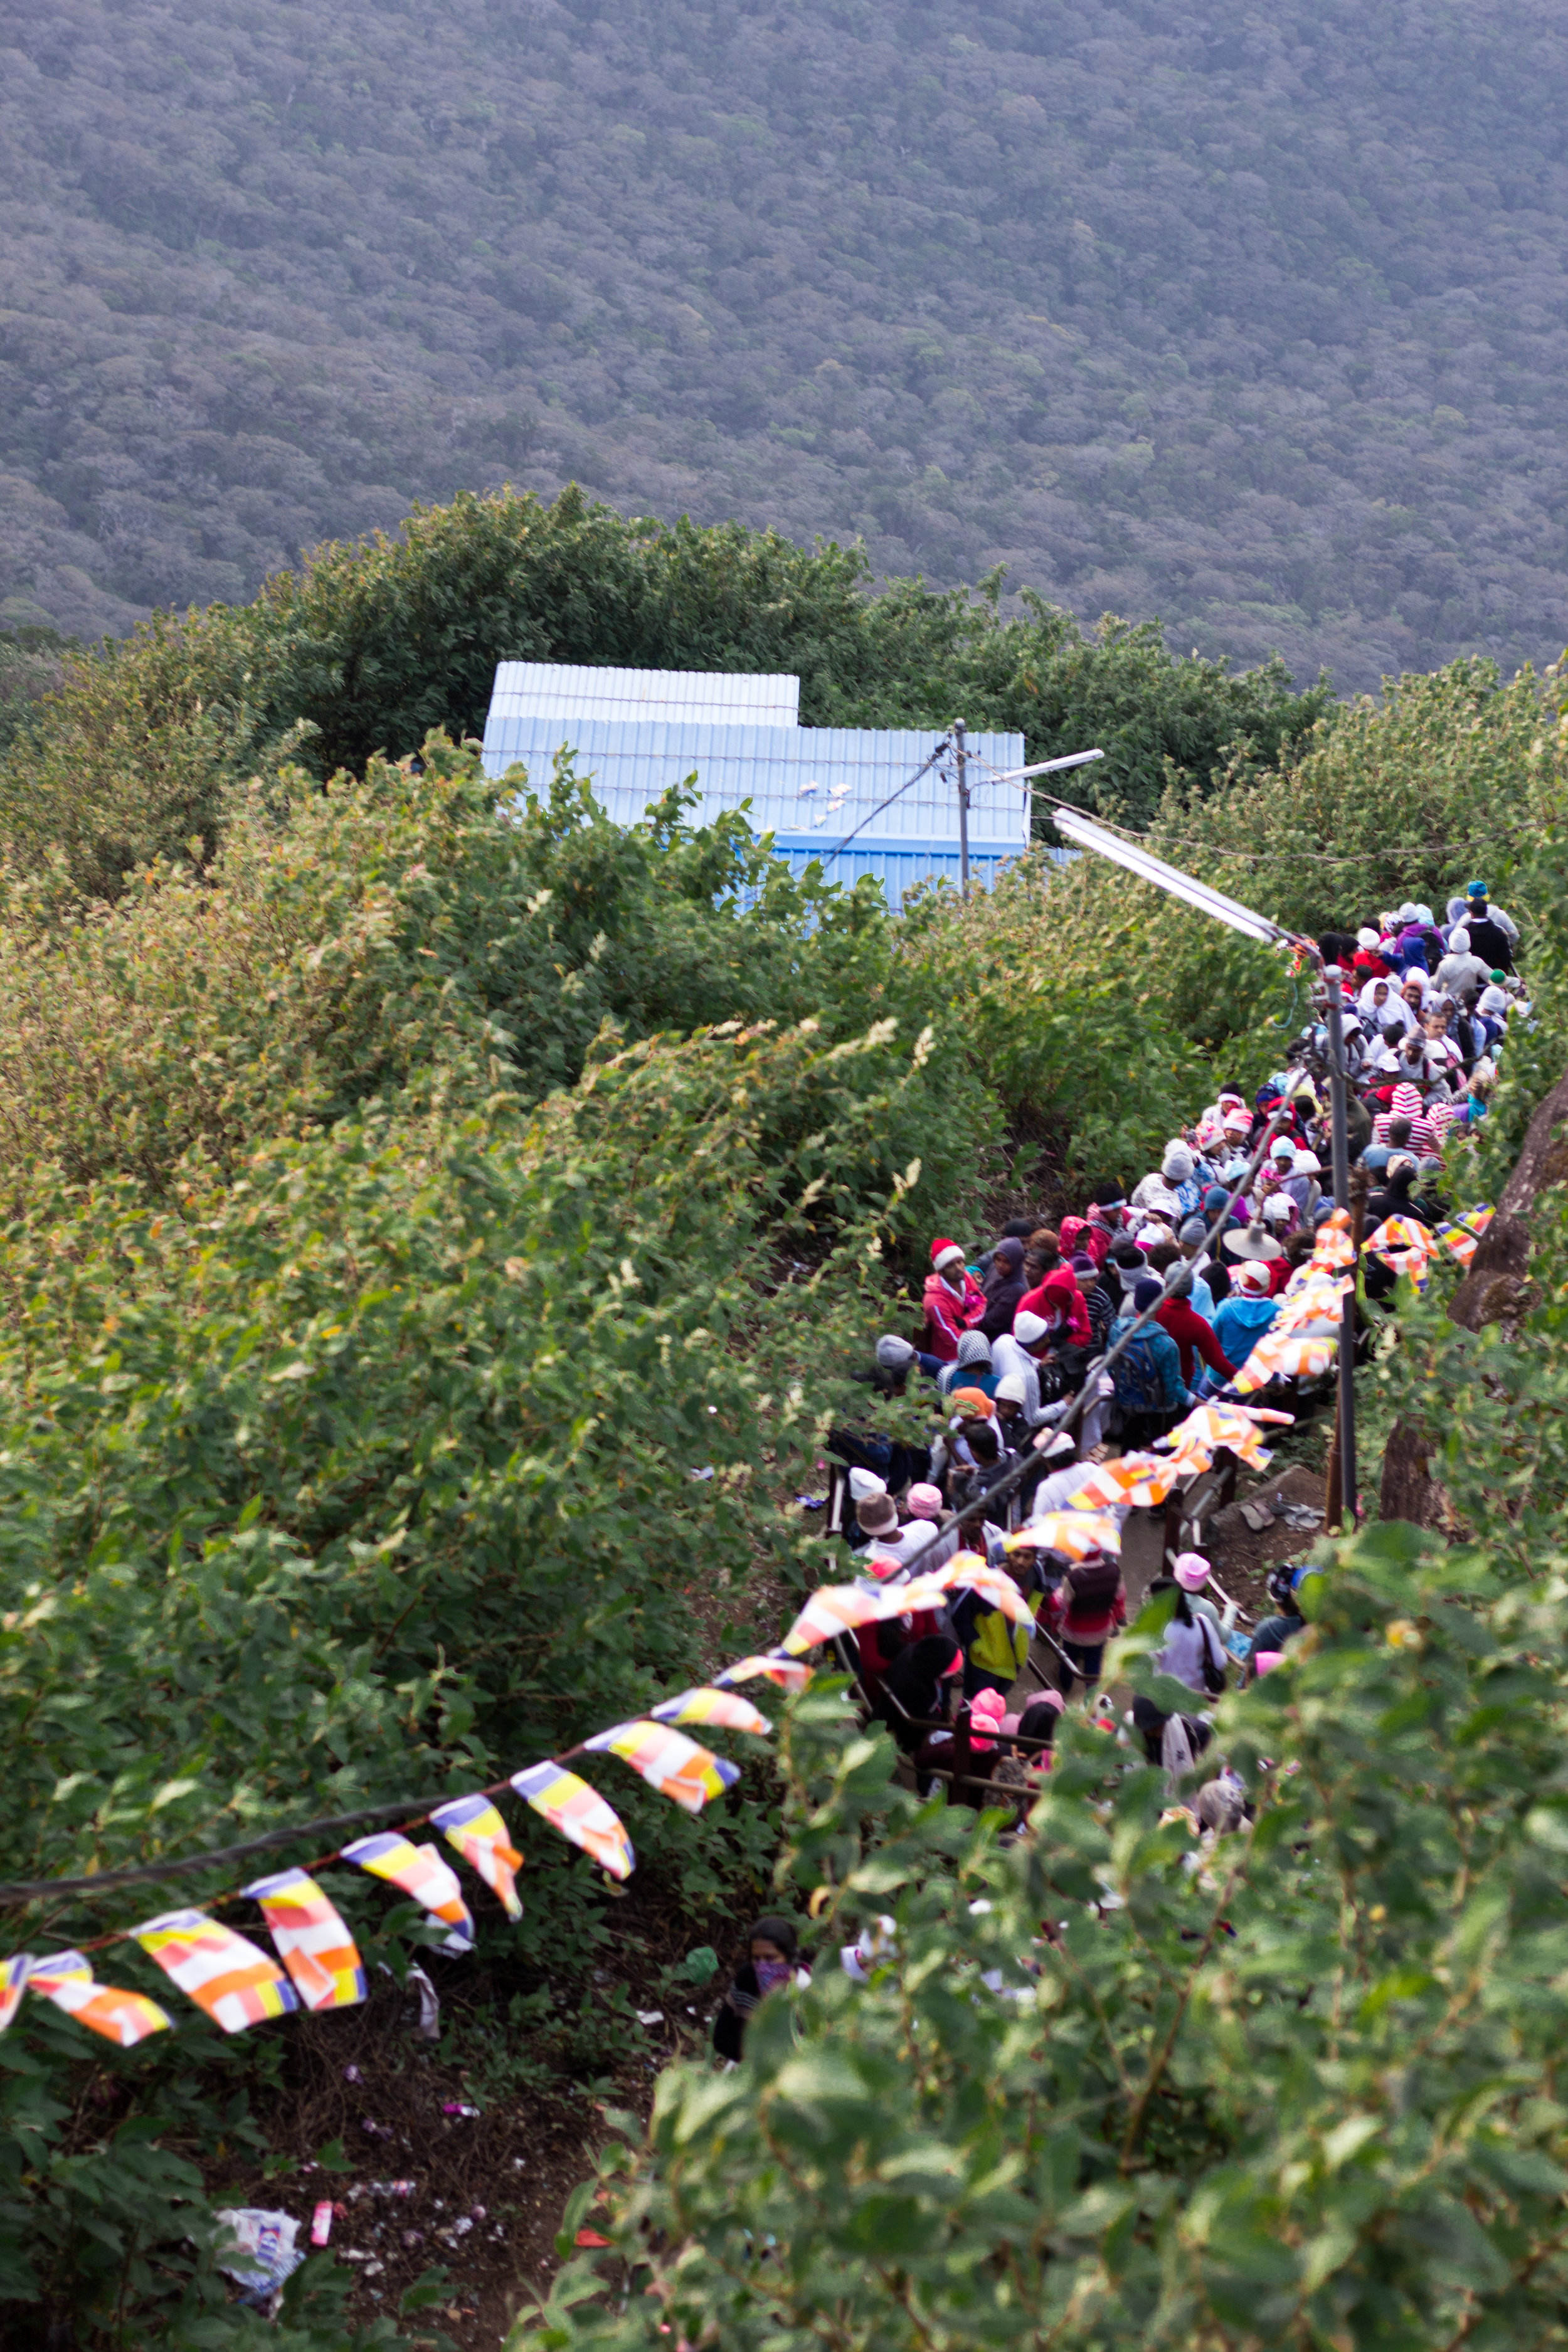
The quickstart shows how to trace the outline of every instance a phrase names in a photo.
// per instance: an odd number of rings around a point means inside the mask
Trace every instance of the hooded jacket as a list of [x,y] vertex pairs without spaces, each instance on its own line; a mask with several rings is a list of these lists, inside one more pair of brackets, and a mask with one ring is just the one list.
[[964,1331],[981,1322],[986,1308],[985,1294],[965,1267],[960,1270],[961,1289],[957,1291],[935,1270],[925,1280],[923,1294],[928,1352],[943,1364],[955,1361],[959,1339]]
[[1091,1330],[1088,1308],[1070,1267],[1058,1265],[1020,1300],[1016,1313],[1032,1312],[1052,1325],[1052,1344],[1088,1348],[1091,1343]]

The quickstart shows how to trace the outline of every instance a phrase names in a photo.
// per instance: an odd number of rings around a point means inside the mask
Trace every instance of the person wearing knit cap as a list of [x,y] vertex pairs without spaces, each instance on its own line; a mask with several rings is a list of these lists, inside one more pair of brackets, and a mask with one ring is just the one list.
[[985,1309],[978,1328],[990,1342],[1011,1329],[1015,1314],[1025,1295],[1026,1284],[1024,1273],[1025,1238],[1006,1234],[997,1243],[985,1283]]
[[1022,1298],[1012,1327],[1016,1337],[1020,1318],[1026,1315],[1041,1318],[1047,1328],[1050,1352],[1056,1354],[1068,1349],[1088,1349],[1091,1335],[1089,1318],[1081,1292],[1070,1267],[1058,1265],[1045,1276],[1044,1279]]
[[917,1482],[909,1488],[906,1500],[912,1517],[924,1521],[935,1521],[942,1516],[943,1507],[941,1492],[935,1486],[925,1482]]
[[1208,1212],[1186,1220],[1177,1234],[1178,1245],[1192,1272],[1192,1286],[1188,1296],[1194,1309],[1212,1324],[1215,1308],[1229,1288],[1228,1276],[1220,1261],[1208,1253]]
[[899,1524],[897,1505],[880,1484],[874,1489],[859,1495],[855,1492],[855,1479],[869,1475],[851,1471],[851,1490],[856,1521],[862,1536],[868,1541],[895,1532]]
[[1084,1302],[1090,1330],[1089,1347],[1093,1354],[1098,1355],[1105,1350],[1110,1326],[1120,1302],[1121,1283],[1113,1276],[1114,1285],[1103,1276],[1091,1256],[1084,1253],[1075,1256],[1071,1264],[1071,1271]]
[[954,1423],[967,1429],[972,1423],[988,1423],[994,1419],[995,1408],[992,1398],[976,1386],[966,1385],[952,1389],[949,1402],[955,1407]]
[[1439,962],[1435,977],[1438,987],[1462,1001],[1468,1007],[1473,1005],[1479,992],[1488,983],[1489,970],[1487,961],[1473,951],[1468,926],[1461,923],[1454,927],[1449,938],[1447,953]]
[[1271,1326],[1279,1311],[1278,1301],[1271,1294],[1270,1262],[1259,1259],[1247,1259],[1232,1267],[1232,1292],[1216,1308],[1214,1335],[1233,1366],[1242,1367],[1261,1337]]
[[1040,1421],[1042,1406],[1039,1365],[1047,1350],[1051,1334],[1043,1317],[1023,1310],[1015,1319],[1014,1332],[1003,1335],[992,1346],[992,1363],[999,1380],[1015,1374],[1022,1379],[1025,1386],[1025,1412],[1031,1431]]
[[1500,909],[1492,908],[1485,881],[1471,881],[1467,889],[1466,926],[1472,952],[1490,969],[1494,964],[1510,972],[1514,970],[1514,951],[1518,942],[1518,928]]
[[998,1376],[994,1368],[992,1344],[980,1328],[965,1331],[957,1343],[957,1352],[952,1363],[943,1366],[938,1377],[938,1389],[944,1395],[950,1395],[960,1386],[977,1389],[988,1396],[994,1395]]
[[1027,1385],[1024,1376],[1016,1372],[999,1377],[994,1395],[999,1432],[1009,1450],[1020,1451],[1027,1442],[1031,1433],[1027,1418]]
[[1207,1616],[1216,1628],[1223,1629],[1220,1612],[1205,1589],[1209,1585],[1211,1575],[1210,1564],[1205,1556],[1195,1551],[1186,1551],[1176,1556],[1171,1568],[1175,1583],[1187,1594],[1191,1611]]
[[1131,1304],[1132,1311],[1118,1317],[1111,1326],[1110,1341],[1113,1348],[1125,1339],[1129,1344],[1110,1370],[1122,1424],[1122,1444],[1132,1449],[1142,1448],[1167,1432],[1194,1401],[1182,1375],[1180,1356],[1173,1339],[1152,1319],[1134,1329],[1137,1317],[1157,1305],[1162,1296],[1163,1283],[1148,1275],[1135,1285]]
[[928,1352],[943,1363],[954,1361],[960,1337],[984,1318],[986,1304],[984,1292],[965,1267],[963,1250],[952,1240],[939,1236],[931,1245],[931,1271],[925,1282],[923,1296]]

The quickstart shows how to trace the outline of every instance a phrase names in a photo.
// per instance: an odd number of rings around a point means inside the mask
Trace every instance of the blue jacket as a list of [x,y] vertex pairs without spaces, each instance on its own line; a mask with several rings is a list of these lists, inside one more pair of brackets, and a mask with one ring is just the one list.
[[1278,1312],[1279,1299],[1272,1297],[1252,1297],[1234,1292],[1218,1305],[1214,1320],[1215,1334],[1227,1359],[1239,1369],[1260,1337],[1272,1325]]

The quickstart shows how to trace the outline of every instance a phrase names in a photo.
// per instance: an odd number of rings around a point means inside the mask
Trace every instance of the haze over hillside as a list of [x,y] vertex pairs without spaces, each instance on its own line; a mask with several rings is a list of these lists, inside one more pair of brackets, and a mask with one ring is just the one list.
[[1554,656],[1568,632],[1563,406],[1568,187],[1561,116],[1568,29],[1543,0],[1315,0],[1262,15],[1233,0],[1177,10],[1136,0],[802,1],[788,8],[658,0],[2,0],[0,24],[0,615],[97,635],[158,604],[242,596],[314,540],[396,522],[411,500],[509,479],[549,490],[572,477],[627,509],[773,523],[795,536],[862,534],[878,572],[971,580],[993,564],[1082,614],[1163,614],[1177,642],[1253,660],[1278,645],[1301,676],[1326,660],[1342,688],[1477,647],[1509,664]]

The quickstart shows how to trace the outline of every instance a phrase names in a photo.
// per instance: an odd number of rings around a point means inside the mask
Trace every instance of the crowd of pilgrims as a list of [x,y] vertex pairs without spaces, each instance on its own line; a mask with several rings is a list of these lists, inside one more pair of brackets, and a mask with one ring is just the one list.
[[[939,1557],[938,1523],[958,1514],[957,1539],[1007,1570],[1030,1602],[1035,1628],[1016,1626],[973,1591],[950,1593],[946,1606],[873,1622],[843,1641],[868,1709],[892,1731],[923,1788],[951,1774],[962,1728],[964,1779],[996,1792],[1016,1790],[1020,1822],[1050,1762],[1053,1732],[1078,1687],[1103,1723],[1169,1771],[1173,1796],[1210,1741],[1209,1709],[1232,1672],[1267,1672],[1305,1625],[1295,1598],[1302,1570],[1286,1563],[1268,1579],[1276,1611],[1245,1638],[1203,1552],[1179,1552],[1149,1589],[1174,1595],[1156,1668],[1193,1693],[1192,1707],[1167,1715],[1141,1695],[1118,1726],[1099,1687],[1106,1643],[1128,1618],[1121,1562],[1105,1549],[1074,1560],[1028,1534],[1082,1488],[1085,1461],[1151,1446],[1205,1397],[1225,1398],[1331,1208],[1327,1090],[1299,1072],[1276,1074],[1251,1096],[1226,1087],[1134,1185],[1094,1184],[1079,1214],[1015,1220],[973,1257],[952,1236],[933,1239],[917,1334],[884,1333],[861,1380],[879,1398],[929,1402],[929,1429],[914,1441],[868,1426],[835,1430],[829,1446],[847,1473],[851,1571],[879,1586],[909,1579]],[[1517,966],[1518,928],[1479,880],[1447,903],[1441,924],[1427,906],[1408,901],[1352,934],[1325,934],[1320,953],[1342,972],[1351,1160],[1366,1171],[1365,1232],[1395,1216],[1432,1229],[1454,1213],[1443,1192],[1445,1150],[1453,1136],[1485,1117],[1509,1024],[1531,1017]],[[757,1920],[715,2022],[715,2049],[738,2060],[749,2014],[771,1989],[807,1975],[790,1919]],[[1243,1780],[1225,1763],[1186,1801],[1205,1845],[1238,1830],[1252,1810]],[[847,1973],[863,1980],[892,1948],[893,1920],[882,1919],[838,1956]],[[986,1517],[985,1492],[1026,1458],[1002,1526]],[[1365,1257],[1363,1289],[1373,1303],[1392,1294],[1394,1273]],[[1277,1118],[1279,1128],[1250,1180],[1257,1143]],[[1126,1340],[1110,1370],[1091,1379],[1098,1360]]]
[[[1094,1705],[1105,1644],[1127,1615],[1120,1564],[1106,1554],[1074,1562],[987,1521],[980,1498],[1011,1465],[1027,1460],[1008,1515],[1025,1527],[1068,1505],[1090,1458],[1152,1446],[1204,1398],[1226,1398],[1331,1208],[1327,1087],[1300,1071],[1277,1073],[1250,1096],[1225,1087],[1131,1189],[1110,1180],[1093,1186],[1080,1211],[1051,1223],[1018,1218],[972,1256],[953,1237],[934,1238],[917,1334],[884,1333],[861,1380],[878,1395],[929,1402],[929,1442],[889,1435],[870,1425],[834,1431],[831,1449],[848,1472],[847,1538],[858,1573],[880,1582],[917,1574],[945,1513],[961,1514],[963,1541],[1008,1569],[1036,1610],[1038,1642],[970,1593],[951,1607],[865,1628],[857,1665],[868,1699],[923,1770],[942,1751],[944,1722],[962,1701],[972,1738],[1000,1728],[1048,1740],[1058,1713],[1079,1687]],[[1509,1020],[1528,1020],[1514,925],[1478,882],[1436,922],[1429,908],[1408,902],[1352,936],[1329,933],[1320,945],[1345,975],[1344,1049],[1349,1072],[1350,1158],[1366,1170],[1365,1232],[1395,1216],[1432,1229],[1454,1212],[1444,1192],[1444,1153],[1453,1136],[1484,1117]],[[1155,1586],[1176,1591],[1163,1667],[1204,1700],[1234,1669],[1207,1561],[1185,1553]],[[1253,1632],[1245,1668],[1258,1672],[1302,1625],[1284,1585],[1279,1612]],[[1152,1759],[1168,1754],[1172,1723],[1140,1699],[1133,1715]],[[1019,1711],[1011,1701],[1031,1655],[1047,1659],[1046,1686]],[[1394,1271],[1369,1256],[1363,1286],[1373,1303],[1393,1293]],[[1250,1181],[1248,1167],[1271,1120],[1279,1126]],[[1202,1743],[1201,1708],[1173,1737]],[[1090,1381],[1096,1361],[1125,1340],[1115,1364]],[[1067,1424],[1037,1453],[1042,1425]]]

